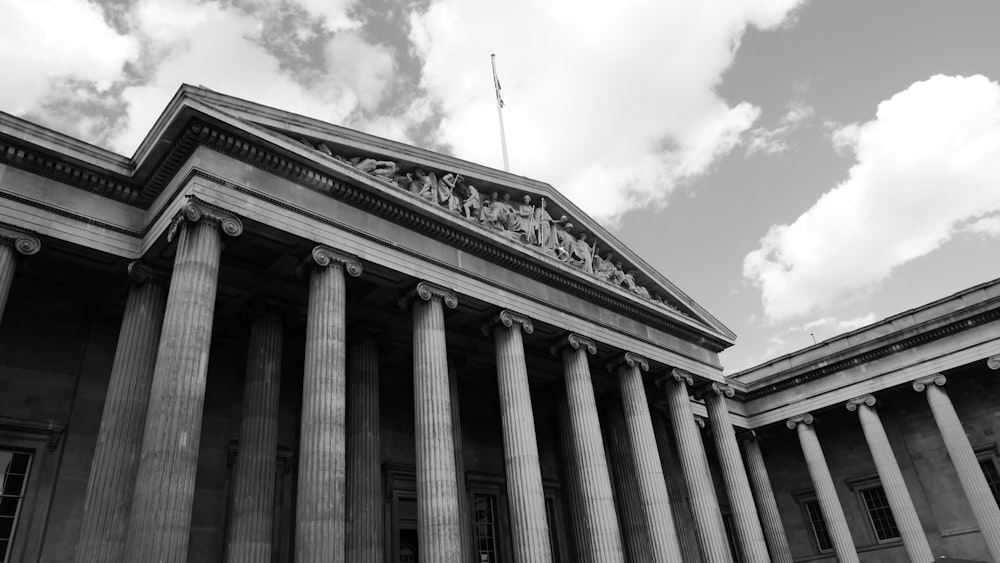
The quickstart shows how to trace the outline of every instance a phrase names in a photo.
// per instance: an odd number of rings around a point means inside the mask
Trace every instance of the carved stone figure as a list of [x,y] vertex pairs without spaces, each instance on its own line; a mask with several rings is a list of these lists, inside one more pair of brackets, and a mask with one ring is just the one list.
[[614,271],[611,277],[610,281],[616,285],[621,285],[625,282],[625,278],[626,274],[622,269],[622,261],[617,261],[614,266]]
[[486,226],[492,229],[501,231],[505,228],[503,224],[504,219],[502,215],[504,211],[504,208],[499,200],[499,194],[495,191],[491,193],[491,198],[481,206],[480,221]]
[[466,218],[473,219],[479,219],[481,215],[482,205],[479,192],[473,185],[470,184],[466,186],[468,194],[463,203],[462,207]]
[[557,258],[562,261],[567,261],[570,257],[571,248],[575,241],[572,232],[574,225],[565,221],[565,215],[560,220],[556,227],[556,241],[554,250]]
[[611,279],[615,273],[615,266],[612,260],[612,255],[610,252],[606,252],[603,258],[598,253],[596,244],[594,248],[593,271],[594,275],[599,278],[606,281],[611,281]]
[[437,202],[446,207],[451,211],[457,213],[460,207],[460,201],[454,192],[457,182],[461,179],[460,175],[456,177],[453,173],[447,173],[437,181]]
[[435,192],[437,181],[436,176],[432,173],[425,173],[422,169],[416,168],[413,172],[413,181],[409,190],[416,196],[429,201],[435,201],[436,197]]
[[545,198],[541,198],[539,206],[535,210],[534,218],[535,238],[535,244],[545,249],[553,249],[555,245],[555,231],[553,225],[553,220],[546,208],[548,203]]
[[510,194],[504,193],[498,204],[501,210],[500,213],[501,224],[503,225],[503,229],[507,231],[518,231],[519,223],[519,219],[517,213],[514,208],[510,203]]
[[581,269],[589,273],[593,273],[593,267],[592,263],[593,257],[593,250],[587,241],[587,233],[580,233],[577,239],[571,242],[569,248],[569,255],[568,262],[572,265]]
[[517,218],[516,225],[516,232],[520,233],[522,237],[522,242],[533,245],[537,242],[535,223],[535,208],[531,203],[531,199],[530,195],[524,195],[522,204],[517,208],[516,213]]

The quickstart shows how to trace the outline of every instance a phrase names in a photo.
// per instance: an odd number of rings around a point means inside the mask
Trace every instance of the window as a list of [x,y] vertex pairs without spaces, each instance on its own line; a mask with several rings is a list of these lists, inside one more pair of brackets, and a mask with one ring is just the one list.
[[473,499],[474,507],[475,533],[477,563],[499,563],[498,554],[497,527],[497,500],[494,495],[484,494],[475,494]]
[[818,501],[813,500],[802,503],[804,508],[809,522],[811,526],[816,544],[820,551],[828,551],[833,549],[832,542],[821,510]]
[[729,513],[723,513],[722,515],[725,532],[732,559],[736,563],[740,563],[739,548],[735,528],[734,517]]
[[878,542],[899,538],[900,534],[897,527],[882,485],[859,490]]
[[31,463],[31,454],[23,451],[7,450],[0,449],[0,470],[2,470],[2,481],[0,481],[0,562],[9,562],[10,552],[18,518],[21,508]]
[[998,472],[997,466],[994,458],[992,456],[985,459],[980,459],[980,465],[995,500],[1000,504],[1000,472]]

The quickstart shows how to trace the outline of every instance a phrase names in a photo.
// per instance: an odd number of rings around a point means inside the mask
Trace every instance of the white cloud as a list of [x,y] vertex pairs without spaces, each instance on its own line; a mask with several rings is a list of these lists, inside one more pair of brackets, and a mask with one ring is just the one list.
[[749,157],[755,154],[762,153],[769,156],[783,152],[791,148],[788,138],[793,132],[807,122],[816,113],[812,107],[801,103],[796,103],[781,117],[777,126],[772,129],[758,127],[749,132],[745,156]]
[[842,128],[833,135],[836,143],[853,148],[857,161],[844,182],[829,191],[790,225],[773,225],[760,242],[760,247],[744,257],[744,277],[761,289],[765,313],[770,320],[781,320],[821,310],[871,291],[897,267],[937,249],[969,222],[1000,209],[1000,85],[981,76],[965,77],[936,76],[913,85],[879,105],[875,120]]
[[978,234],[1000,238],[1000,216],[988,216],[977,220],[970,224],[965,229],[965,231]]
[[7,0],[0,3],[0,52],[4,53],[0,65],[4,86],[0,91],[0,108],[12,114],[23,114],[40,109],[42,100],[50,95],[57,84],[64,88],[67,80],[83,83],[96,91],[105,91],[120,77],[125,64],[138,56],[139,46],[135,39],[120,34],[106,23],[99,8],[91,2],[75,0]]
[[345,122],[356,108],[371,109],[380,102],[392,77],[395,64],[387,48],[366,42],[356,30],[343,30],[330,37],[326,44],[326,69],[307,84],[282,66],[278,57],[264,48],[258,39],[262,30],[261,15],[246,13],[212,1],[180,0],[142,0],[134,11],[137,33],[144,38],[155,59],[145,80],[124,90],[123,97],[129,108],[129,124],[112,142],[117,150],[128,153],[136,148],[181,83],[201,85],[220,92],[335,123]]
[[489,3],[440,0],[423,13],[413,15],[411,38],[422,61],[422,85],[444,113],[437,140],[451,145],[461,157],[499,167],[501,163],[489,54],[495,51],[506,104],[504,116],[512,171],[550,182],[598,219],[614,221],[631,208],[663,205],[670,192],[685,181],[708,171],[719,157],[728,153],[757,118],[759,110],[746,102],[729,105],[713,92],[748,25],[770,28],[783,22],[798,0],[754,1],[652,2],[640,8],[632,2],[525,0]]

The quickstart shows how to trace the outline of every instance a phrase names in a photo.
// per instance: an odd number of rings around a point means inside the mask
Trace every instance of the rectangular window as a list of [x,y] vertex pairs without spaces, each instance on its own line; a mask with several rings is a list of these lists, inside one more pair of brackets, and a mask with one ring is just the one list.
[[989,458],[980,460],[980,465],[995,500],[1000,504],[1000,472],[998,472],[996,464],[993,458],[989,457]]
[[474,511],[477,558],[477,563],[499,563],[498,553],[496,508],[498,503],[495,495],[475,494],[473,499],[474,505]]
[[884,541],[899,538],[900,534],[897,527],[882,486],[867,488],[860,491],[863,500],[878,541]]
[[731,513],[722,514],[727,541],[732,559],[736,563],[740,563],[739,547],[736,535],[734,519]]
[[820,551],[828,551],[833,549],[832,542],[822,513],[818,501],[806,501],[804,505],[814,536],[817,546]]
[[0,470],[2,470],[2,481],[0,481],[0,563],[5,563],[9,561],[10,552],[23,499],[31,462],[31,454],[26,452],[0,449]]

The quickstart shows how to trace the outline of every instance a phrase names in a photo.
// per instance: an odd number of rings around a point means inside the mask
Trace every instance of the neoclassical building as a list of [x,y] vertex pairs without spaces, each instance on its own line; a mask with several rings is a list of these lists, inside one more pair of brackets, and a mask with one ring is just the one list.
[[736,335],[550,185],[198,88],[183,85],[131,159],[0,112],[0,562],[544,562],[921,561],[944,557],[1000,561],[998,418],[1000,351],[1000,279],[726,378],[718,354],[734,344]]

